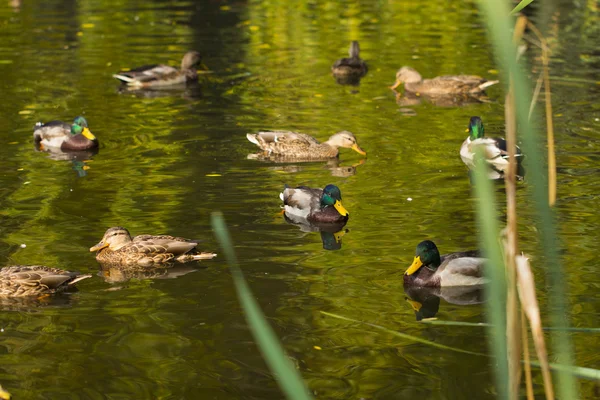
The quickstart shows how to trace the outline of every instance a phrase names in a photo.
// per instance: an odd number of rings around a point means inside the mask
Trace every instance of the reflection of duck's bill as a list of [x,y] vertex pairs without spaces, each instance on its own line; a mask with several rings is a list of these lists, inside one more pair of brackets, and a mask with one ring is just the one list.
[[366,155],[367,153],[359,147],[357,143],[354,143],[351,148],[358,153],[362,155]]
[[347,230],[342,230],[333,234],[334,238],[336,242],[336,243],[340,243],[342,238],[347,232]]
[[100,242],[99,243],[95,245],[88,250],[91,252],[98,251],[109,246],[109,244],[108,243]]
[[408,298],[406,300],[411,306],[415,312],[419,312],[423,305],[420,302],[412,300]]
[[334,204],[334,208],[337,210],[340,215],[345,216],[349,216],[349,212],[344,208],[341,202],[342,201],[337,200],[336,201]]
[[415,256],[413,262],[410,267],[406,270],[405,275],[411,275],[418,271],[421,267],[423,265],[421,260],[420,257],[421,256]]

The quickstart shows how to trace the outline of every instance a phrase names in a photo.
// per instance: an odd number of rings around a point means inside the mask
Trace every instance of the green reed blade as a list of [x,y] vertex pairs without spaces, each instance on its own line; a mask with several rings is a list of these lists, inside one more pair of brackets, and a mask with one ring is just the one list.
[[486,276],[490,281],[486,291],[488,298],[486,302],[487,314],[490,324],[487,329],[491,349],[494,356],[497,360],[496,371],[497,388],[498,398],[503,399],[508,399],[508,384],[509,378],[508,371],[506,321],[506,293],[507,293],[504,262],[498,239],[499,229],[497,218],[497,211],[492,182],[488,178],[488,166],[482,149],[478,148],[476,154],[475,185],[474,189],[477,200],[477,215],[481,232],[479,236],[480,246],[484,255],[488,260],[484,269]]
[[[490,32],[490,37],[498,64],[501,68],[501,80],[508,92],[509,75],[513,77],[514,85],[517,120],[522,140],[523,153],[527,156],[528,181],[531,188],[530,194],[537,213],[537,227],[540,233],[540,241],[545,258],[544,269],[547,274],[547,283],[551,322],[553,326],[569,327],[569,314],[566,305],[566,287],[558,252],[559,245],[556,232],[555,217],[548,200],[548,179],[544,159],[544,149],[539,146],[545,141],[534,128],[528,117],[529,105],[532,91],[526,74],[516,60],[516,47],[512,40],[512,26],[515,20],[509,16],[508,1],[480,0],[480,7]],[[565,365],[573,365],[573,352],[572,343],[566,331],[557,331],[552,337],[553,355]],[[558,398],[565,399],[579,398],[573,375],[558,371]]]
[[211,225],[228,262],[239,299],[244,311],[247,322],[269,368],[273,374],[278,384],[288,399],[305,400],[312,398],[301,376],[287,356],[277,337],[268,323],[258,304],[254,298],[241,270],[238,265],[230,236],[221,213],[211,213]]
[[534,1],[532,0],[523,0],[509,13],[512,15],[513,15],[520,11]]

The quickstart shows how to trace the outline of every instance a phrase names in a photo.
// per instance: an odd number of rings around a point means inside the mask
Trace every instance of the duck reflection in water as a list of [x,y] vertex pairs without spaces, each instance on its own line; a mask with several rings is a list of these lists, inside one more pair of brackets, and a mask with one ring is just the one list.
[[360,58],[360,49],[358,41],[352,41],[349,48],[349,57],[339,59],[333,64],[331,68],[333,76],[338,84],[345,85],[357,86],[360,84],[360,80],[365,76],[368,71],[365,61]]
[[108,283],[121,283],[129,281],[131,279],[145,280],[146,279],[174,279],[187,274],[194,272],[198,270],[198,266],[194,267],[187,265],[177,265],[174,263],[169,263],[154,267],[129,266],[125,267],[120,264],[100,263],[100,270],[98,274]]
[[415,313],[416,320],[419,321],[430,318],[434,318],[439,310],[440,303],[440,299],[444,299],[448,303],[456,305],[469,305],[480,304],[484,302],[483,286],[442,287],[444,288],[417,287],[404,285],[404,289],[407,296],[406,300],[411,306]]
[[350,230],[342,228],[346,225],[345,221],[338,224],[322,224],[316,223],[312,224],[307,221],[303,222],[289,218],[284,212],[284,218],[287,223],[298,226],[302,232],[320,232],[321,240],[323,245],[323,249],[328,250],[339,250],[342,246],[342,237]]
[[[366,159],[361,159],[357,162],[351,165],[341,165],[340,159],[332,159],[326,162],[323,169],[328,169],[331,173],[332,176],[341,177],[347,177],[356,175],[358,167],[366,163]],[[303,171],[305,169],[300,165],[295,163],[293,164],[287,164],[271,167],[268,169],[275,171],[282,171],[288,173],[294,173]],[[280,162],[268,157],[264,157],[262,153],[258,153],[254,154],[249,154],[247,159],[253,159],[269,163],[277,163]],[[313,161],[295,161],[299,163],[315,162]]]
[[100,151],[96,148],[85,151],[65,152],[58,150],[51,150],[47,148],[41,149],[36,146],[36,151],[39,151],[47,153],[49,158],[53,160],[66,161],[71,161],[72,169],[76,173],[78,177],[83,177],[87,176],[87,172],[90,168],[88,162]]

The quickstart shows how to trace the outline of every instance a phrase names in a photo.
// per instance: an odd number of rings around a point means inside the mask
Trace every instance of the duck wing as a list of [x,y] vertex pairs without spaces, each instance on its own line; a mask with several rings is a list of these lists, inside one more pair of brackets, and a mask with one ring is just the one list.
[[179,69],[170,66],[160,64],[162,65],[150,65],[144,66],[127,71],[121,72],[118,74],[113,75],[113,77],[129,85],[134,85],[145,84],[156,81],[170,81],[181,76]]
[[297,133],[288,131],[273,131],[271,132],[260,132],[255,135],[258,140],[266,144],[277,143],[285,144],[289,144],[316,145],[320,144],[316,139],[309,135],[301,133]]
[[487,81],[486,79],[479,76],[471,75],[447,75],[423,80],[419,86],[422,91],[431,94],[446,95],[455,93],[470,93],[474,91],[480,91],[498,82],[496,81]]
[[304,186],[300,186],[296,188],[285,188],[279,197],[282,199],[285,206],[306,210],[310,210],[318,207],[323,191],[322,189],[315,189]]
[[39,142],[45,140],[51,141],[56,138],[62,138],[69,134],[71,130],[71,125],[61,121],[56,120],[45,123],[38,122],[35,126],[33,134],[35,142]]
[[126,247],[131,248],[127,251],[133,251],[138,253],[153,254],[170,253],[176,255],[186,254],[192,250],[197,246],[198,242],[183,238],[166,235],[140,235],[133,238],[132,242],[121,248],[122,250]]

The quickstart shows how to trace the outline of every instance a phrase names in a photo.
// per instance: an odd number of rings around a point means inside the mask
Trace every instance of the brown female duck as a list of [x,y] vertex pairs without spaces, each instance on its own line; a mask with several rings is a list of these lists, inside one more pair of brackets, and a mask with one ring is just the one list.
[[181,63],[181,70],[167,65],[151,65],[139,67],[128,71],[123,71],[112,76],[128,86],[138,88],[153,88],[185,84],[185,83],[196,81],[198,77],[196,68],[201,63],[201,57],[199,52],[195,51],[189,51],[184,56]]
[[78,273],[39,265],[18,265],[16,266],[11,266],[0,269],[0,297],[8,297],[41,296],[61,292],[65,290],[69,287],[82,280],[91,277],[91,275],[82,275]]
[[333,135],[325,142],[321,143],[311,136],[305,134],[286,131],[275,131],[271,132],[260,132],[256,134],[247,134],[247,139],[263,150],[268,156],[272,156],[276,158],[308,160],[323,160],[338,157],[340,147],[350,148],[362,155],[367,155],[358,145],[355,136],[350,132],[344,130]]
[[166,263],[170,261],[175,261],[183,263],[196,260],[211,259],[217,255],[213,253],[196,252],[197,241],[166,235],[139,235],[132,238],[128,230],[121,227],[112,227],[107,230],[99,243],[90,248],[91,252],[96,251],[96,259],[102,263],[126,265],[132,265],[151,266]]
[[404,83],[405,90],[412,93],[421,94],[432,96],[457,95],[474,95],[482,93],[488,87],[498,83],[498,80],[490,81],[482,77],[471,75],[451,75],[441,76],[430,79],[423,79],[415,69],[405,66],[397,71],[395,84],[389,88],[396,89],[400,84]]

